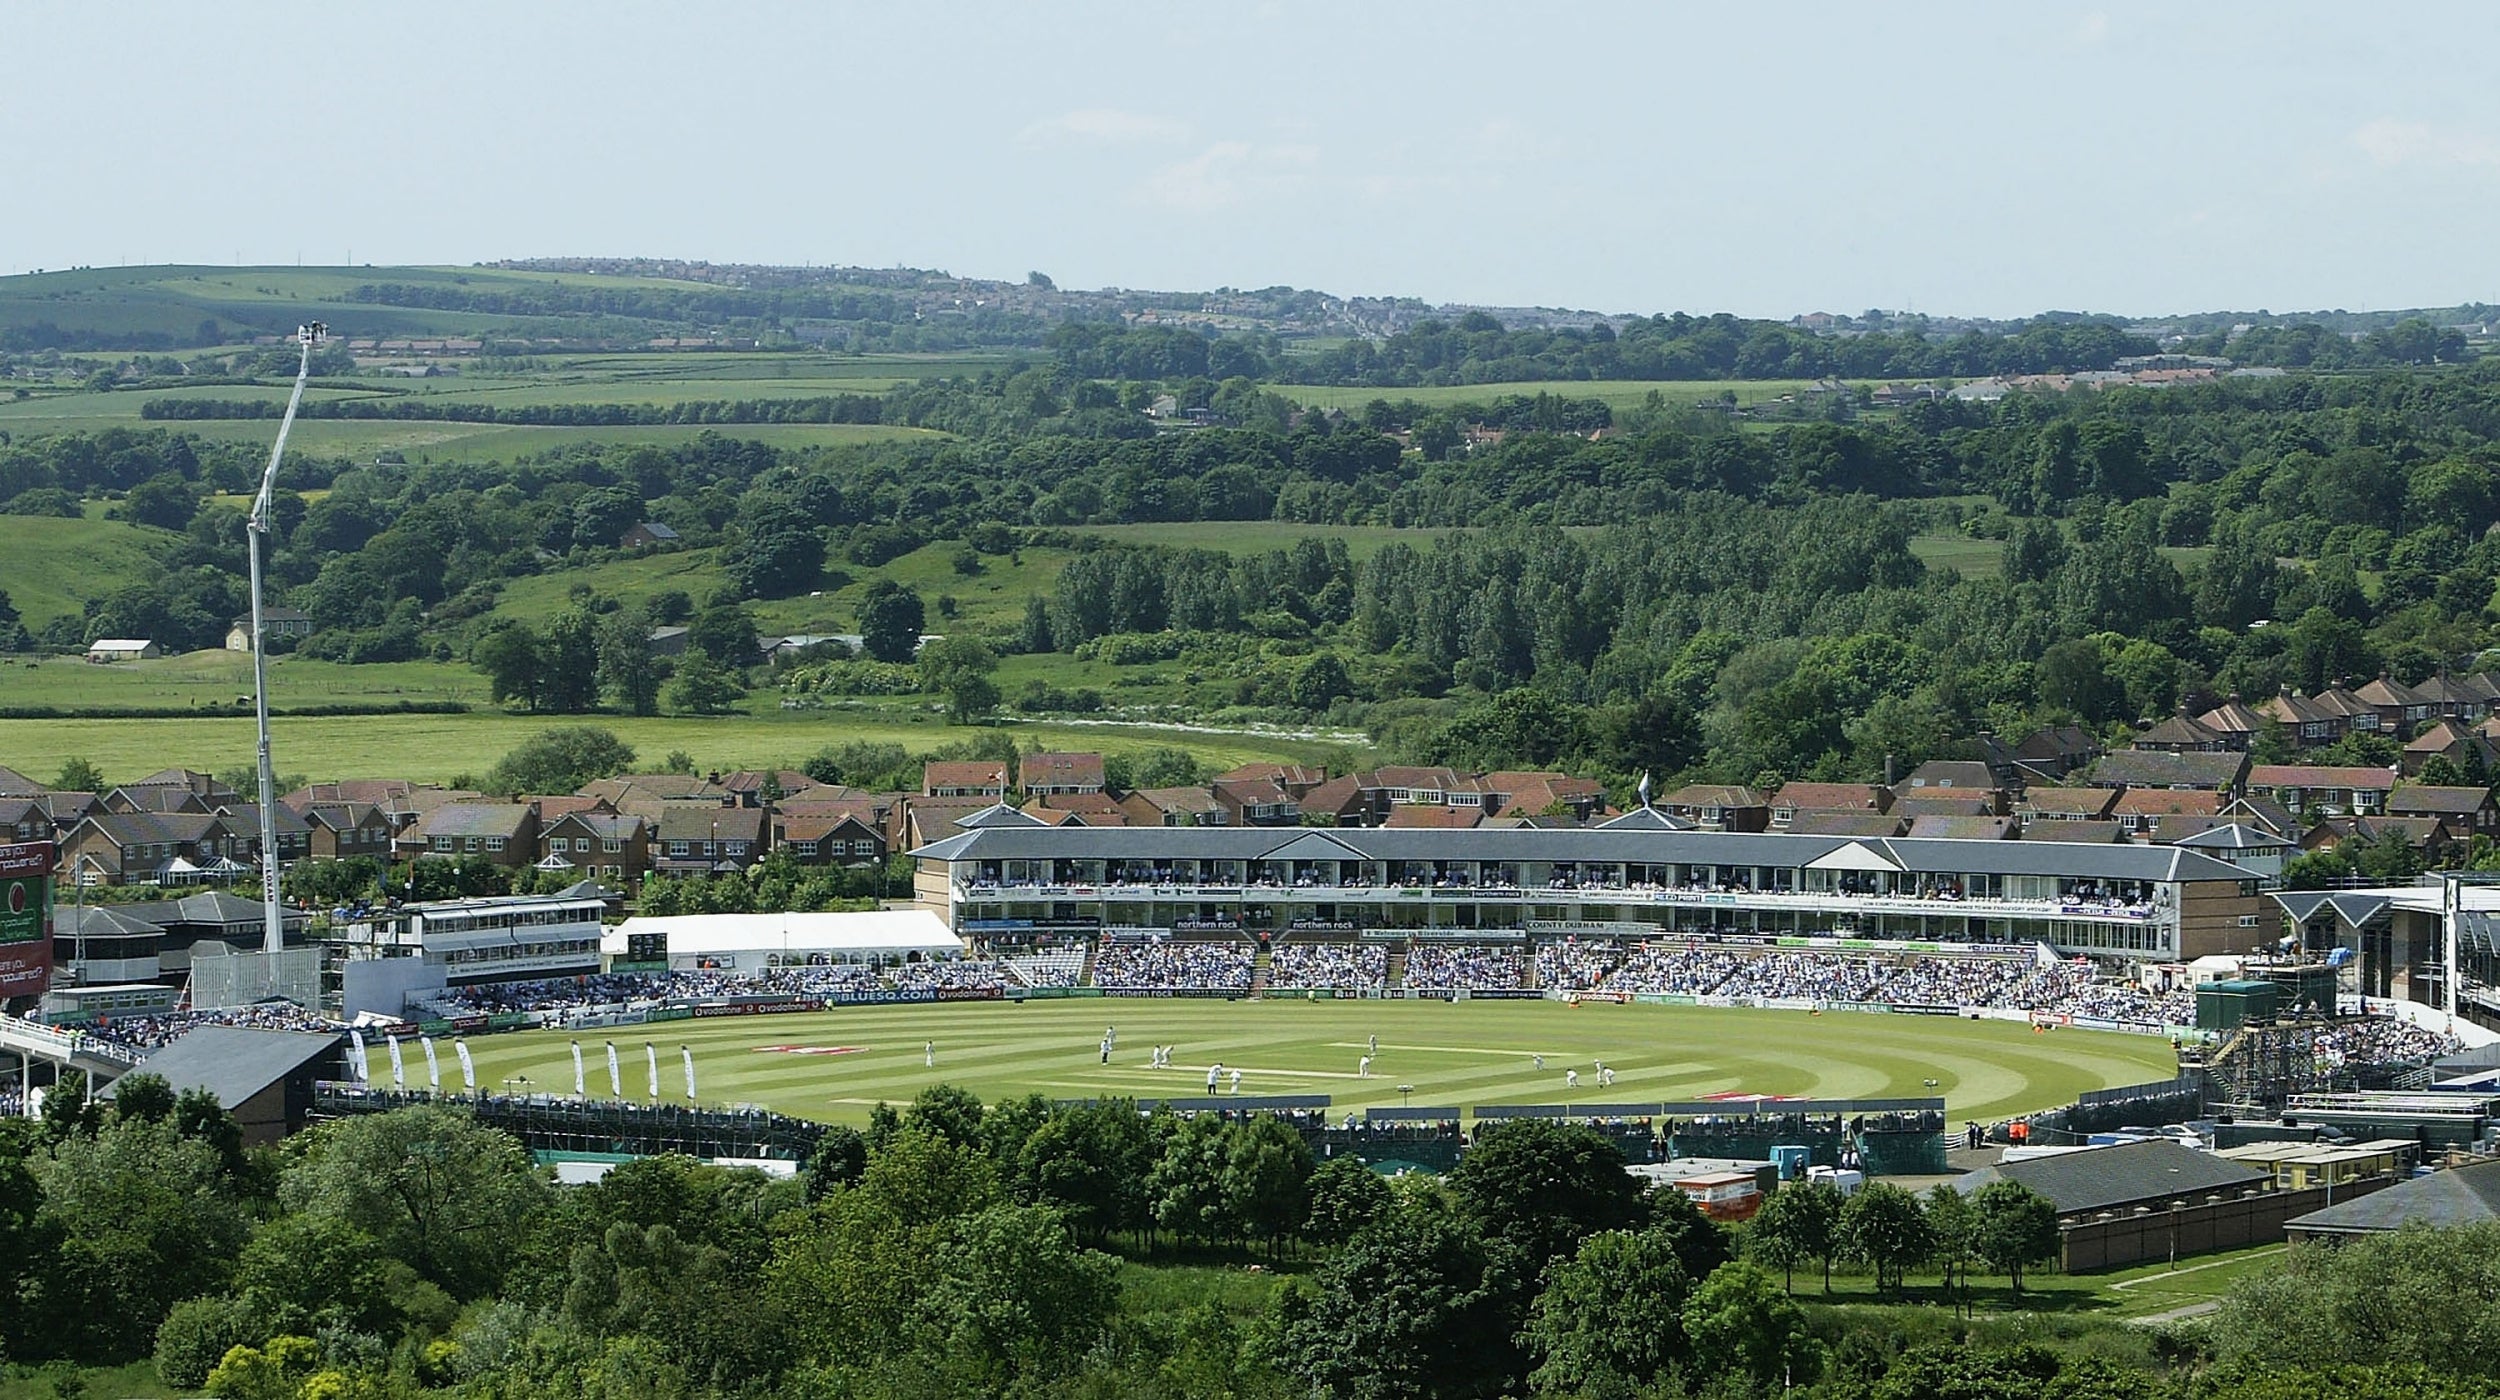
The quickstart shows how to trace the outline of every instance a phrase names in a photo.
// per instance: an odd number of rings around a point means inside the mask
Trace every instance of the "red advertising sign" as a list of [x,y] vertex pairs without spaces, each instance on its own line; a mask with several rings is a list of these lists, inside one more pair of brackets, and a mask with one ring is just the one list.
[[54,842],[0,844],[0,998],[40,995],[48,988],[51,962],[51,876],[58,859]]

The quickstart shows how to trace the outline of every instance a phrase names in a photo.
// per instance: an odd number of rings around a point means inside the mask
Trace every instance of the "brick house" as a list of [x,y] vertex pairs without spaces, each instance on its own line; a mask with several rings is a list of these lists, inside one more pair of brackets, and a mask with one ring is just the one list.
[[1042,752],[1024,755],[1020,761],[1019,784],[1021,791],[1028,796],[1050,796],[1070,794],[1101,793],[1105,788],[1104,758],[1100,753]]
[[308,856],[318,860],[336,860],[366,857],[388,862],[392,857],[393,825],[380,808],[370,803],[314,803],[297,811],[308,830]]
[[872,867],[884,863],[889,847],[883,831],[851,813],[776,817],[772,838],[775,849],[792,861],[803,865],[833,867]]
[[594,809],[568,812],[543,821],[537,867],[543,870],[572,870],[586,877],[633,886],[651,869],[651,825],[643,816]]
[[1008,770],[1003,763],[987,760],[931,762],[925,765],[922,792],[924,797],[979,799],[994,802],[1004,798],[1008,785]]
[[400,848],[413,858],[456,859],[475,856],[501,866],[517,869],[531,865],[538,856],[539,815],[527,804],[504,802],[458,802],[442,804],[418,818],[410,834],[400,839]]
[[652,868],[665,876],[709,873],[752,866],[769,851],[769,814],[760,809],[727,807],[702,802],[666,803],[659,817]]

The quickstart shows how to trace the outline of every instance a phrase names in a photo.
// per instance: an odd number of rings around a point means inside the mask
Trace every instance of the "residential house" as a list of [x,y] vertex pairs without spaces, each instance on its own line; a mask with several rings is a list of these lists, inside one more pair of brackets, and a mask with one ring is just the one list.
[[1769,804],[1759,793],[1744,785],[1693,784],[1660,798],[1654,805],[1669,816],[1688,822],[1698,829],[1716,831],[1761,832],[1769,828]]
[[30,796],[10,797],[0,795],[0,843],[28,842],[53,839],[56,834],[49,813],[38,798]]
[[1892,813],[1801,810],[1794,814],[1787,829],[1788,834],[1799,835],[1890,838],[1904,834],[1910,821]]
[[2206,753],[2227,751],[2233,747],[2223,734],[2183,711],[2157,723],[2138,734],[2129,747],[2138,751],[2180,753]]
[[[314,629],[313,620],[308,613],[285,607],[263,609],[263,630],[271,639],[300,639],[310,635]],[[252,648],[251,618],[246,615],[234,619],[225,638],[225,650],[249,653]]]
[[538,856],[539,818],[535,808],[523,803],[486,801],[446,803],[422,815],[399,845],[410,858],[461,859],[475,856],[497,865],[517,869],[530,865]]
[[1920,765],[1893,787],[1895,802],[1911,797],[1950,794],[1957,797],[1977,796],[1989,800],[1993,812],[2002,813],[2011,810],[2007,792],[2011,781],[1993,765],[1983,761],[1938,759]]
[[[1557,772],[1501,770],[1478,775],[1473,783],[1479,807],[1488,815],[1509,817],[1566,816],[1583,823],[1606,806],[1602,783]],[[1452,805],[1460,804],[1460,794],[1452,794]]]
[[633,812],[655,821],[666,804],[674,802],[709,802],[715,805],[727,805],[731,799],[718,783],[699,774],[651,773],[622,775],[588,782],[576,790],[577,795],[600,799],[616,812]]
[[699,801],[665,803],[659,815],[652,868],[660,874],[680,876],[743,869],[760,861],[769,849],[769,814],[761,809],[725,806]]
[[2396,784],[2397,774],[2389,769],[2366,766],[2322,766],[2270,764],[2252,766],[2246,783],[2250,794],[2267,797],[2294,814],[2317,809],[2329,815],[2375,814],[2384,811],[2387,797]]
[[320,860],[368,858],[387,863],[392,858],[394,827],[380,808],[370,803],[316,803],[294,810],[307,827],[309,858]]
[[2151,788],[2126,788],[2111,806],[2108,816],[2134,837],[2149,839],[2154,826],[2163,818],[2174,816],[2218,817],[2227,798],[2221,793],[2205,789]]
[[783,813],[773,820],[773,842],[775,849],[797,864],[832,867],[872,867],[884,863],[889,847],[884,832],[853,814],[791,816]]
[[664,523],[645,521],[632,526],[620,536],[618,548],[628,550],[657,548],[683,543],[680,533]]
[[2490,771],[2494,763],[2495,749],[2490,741],[2472,731],[2456,718],[2442,717],[2431,722],[2404,745],[2400,758],[2400,768],[2407,777],[2418,775],[2433,757],[2444,758],[2464,771]]
[[2500,830],[2500,805],[2495,805],[2491,790],[2483,787],[2461,787],[2408,784],[2393,789],[2388,800],[2387,815],[2403,817],[2431,817],[2441,819],[2451,831],[2467,835],[2490,835]]
[[1358,780],[1352,774],[1327,780],[1305,791],[1299,800],[1305,823],[1317,825],[1350,826],[1362,825],[1369,810]]
[[101,801],[105,811],[116,813],[153,812],[163,814],[207,812],[213,810],[213,803],[184,787],[167,784],[135,784],[116,787],[104,794]]
[[64,840],[61,853],[64,871],[74,883],[93,887],[151,884],[193,884],[214,878],[228,878],[249,871],[253,842],[241,836],[228,820],[212,813],[103,812],[81,821]]
[[1134,825],[1129,811],[1121,801],[1104,792],[1046,795],[1029,798],[1019,809],[1027,814],[1052,825],[1119,826]]
[[671,658],[683,656],[686,652],[689,644],[690,628],[682,625],[659,625],[651,628],[646,643],[646,649],[649,655],[658,658]]
[[2111,810],[2119,795],[2117,789],[2086,786],[2035,785],[2026,788],[2014,804],[2014,814],[2028,833],[2039,823],[2102,822],[2110,820]]
[[815,780],[803,772],[795,770],[741,771],[711,775],[729,801],[743,807],[769,807],[819,786]]
[[1893,797],[1890,789],[1875,784],[1827,783],[1793,781],[1783,784],[1769,799],[1768,830],[1786,832],[1801,813],[1823,812],[1882,813],[1890,807]]
[[1998,804],[2000,795],[1978,792],[1951,792],[1930,789],[1898,796],[1887,813],[1905,821],[1914,821],[1923,817],[1979,817],[2001,815]]
[[2432,706],[2432,717],[2453,720],[2469,727],[2483,719],[2491,712],[2494,696],[2500,689],[2490,676],[2476,672],[2460,678],[2443,671],[2424,680],[2412,688]]
[[2264,730],[2269,721],[2263,712],[2247,704],[2237,695],[2232,695],[2222,704],[2197,717],[2197,723],[2220,738],[2222,748],[2231,751],[2247,751],[2256,736]]
[[[312,840],[310,825],[302,816],[281,802],[272,806],[270,829],[276,843],[277,858],[281,868],[311,856]],[[252,802],[235,801],[222,804],[215,808],[217,814],[226,818],[230,826],[248,842],[252,861],[257,862],[260,849],[261,818],[259,804]]]
[[174,766],[151,773],[123,786],[130,788],[178,788],[196,795],[212,806],[237,799],[242,795],[218,778],[208,773]]
[[46,790],[45,785],[10,768],[0,765],[0,797],[32,797]]
[[2230,752],[2179,752],[2130,749],[2110,752],[2094,765],[2086,782],[2095,786],[2130,788],[2155,787],[2219,791],[2236,796],[2243,790],[2250,764],[2246,754]]
[[2369,844],[2393,838],[2422,853],[2426,861],[2435,864],[2469,843],[2472,829],[2461,820],[2453,826],[2447,818],[2419,816],[2355,816],[2331,817],[2317,823],[2300,837],[2299,845],[2304,854],[2333,849],[2347,842]]
[[994,803],[1004,798],[1008,784],[1008,770],[1004,763],[991,760],[930,762],[924,766],[922,796],[937,798],[978,799]]
[[1038,752],[1025,755],[1020,759],[1019,788],[1028,796],[1047,796],[1100,793],[1105,790],[1105,772],[1103,756],[1098,753],[1059,752]]
[[1294,826],[1302,823],[1302,810],[1299,793],[1278,776],[1217,778],[1210,785],[1210,791],[1230,812],[1230,825],[1265,826]]
[[2299,748],[2314,748],[2338,742],[2348,730],[2348,715],[2343,708],[2307,696],[2286,687],[2276,696],[2258,706],[2259,713],[2279,727],[2284,736]]
[[1136,790],[1121,797],[1118,802],[1135,826],[1189,827],[1214,827],[1231,825],[1229,809],[1208,789],[1197,787],[1168,787]]
[[1216,775],[1214,782],[1271,781],[1297,799],[1330,779],[1324,767],[1268,762],[1251,762]]
[[91,643],[86,650],[85,659],[91,662],[106,663],[121,661],[156,659],[164,655],[164,649],[151,639],[100,639]]
[[569,872],[628,888],[638,885],[651,866],[651,824],[641,815],[591,809],[549,814],[542,808],[537,868],[544,871]]
[[2353,695],[2376,713],[2379,719],[2379,731],[2400,739],[2410,735],[2418,727],[2438,717],[2439,703],[2435,698],[2382,674],[2373,681],[2354,689]]
[[2022,769],[2037,776],[2036,781],[2054,783],[2097,760],[2104,751],[2104,746],[2087,730],[2075,724],[2042,727],[2022,740],[2014,749],[2014,758]]

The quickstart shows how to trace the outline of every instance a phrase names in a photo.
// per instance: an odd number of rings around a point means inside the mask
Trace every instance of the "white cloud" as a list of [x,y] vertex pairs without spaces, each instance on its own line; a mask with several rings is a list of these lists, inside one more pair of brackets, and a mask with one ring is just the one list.
[[1258,144],[1237,140],[1216,142],[1194,156],[1165,165],[1146,176],[1132,192],[1138,201],[1188,212],[1202,213],[1286,193],[1306,184],[1319,159],[1316,147],[1302,144]]
[[2110,20],[2105,12],[2095,11],[2084,15],[2071,32],[2071,37],[2074,43],[2085,46],[2094,46],[2104,43],[2110,35]]
[[2500,142],[2488,133],[2378,117],[2354,130],[2347,141],[2374,164],[2383,167],[2483,168],[2500,166]]
[[1190,128],[1186,123],[1157,115],[1106,108],[1079,109],[1030,124],[1018,133],[1015,144],[1028,148],[1083,144],[1125,146],[1176,144],[1189,138]]

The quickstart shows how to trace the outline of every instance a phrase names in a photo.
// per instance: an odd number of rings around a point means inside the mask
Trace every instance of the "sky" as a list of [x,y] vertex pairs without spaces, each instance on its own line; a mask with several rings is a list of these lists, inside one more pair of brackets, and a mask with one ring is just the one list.
[[1773,316],[1882,307],[1950,315],[2397,307],[2500,300],[2500,104],[2480,72],[2500,35],[2500,8],[2486,4],[1609,4],[1605,3],[801,4],[100,4],[11,0],[0,29],[14,60],[0,110],[0,273],[126,263],[449,263],[575,255],[917,267],[1012,280],[1041,269],[1067,288],[1297,287],[1448,302]]

